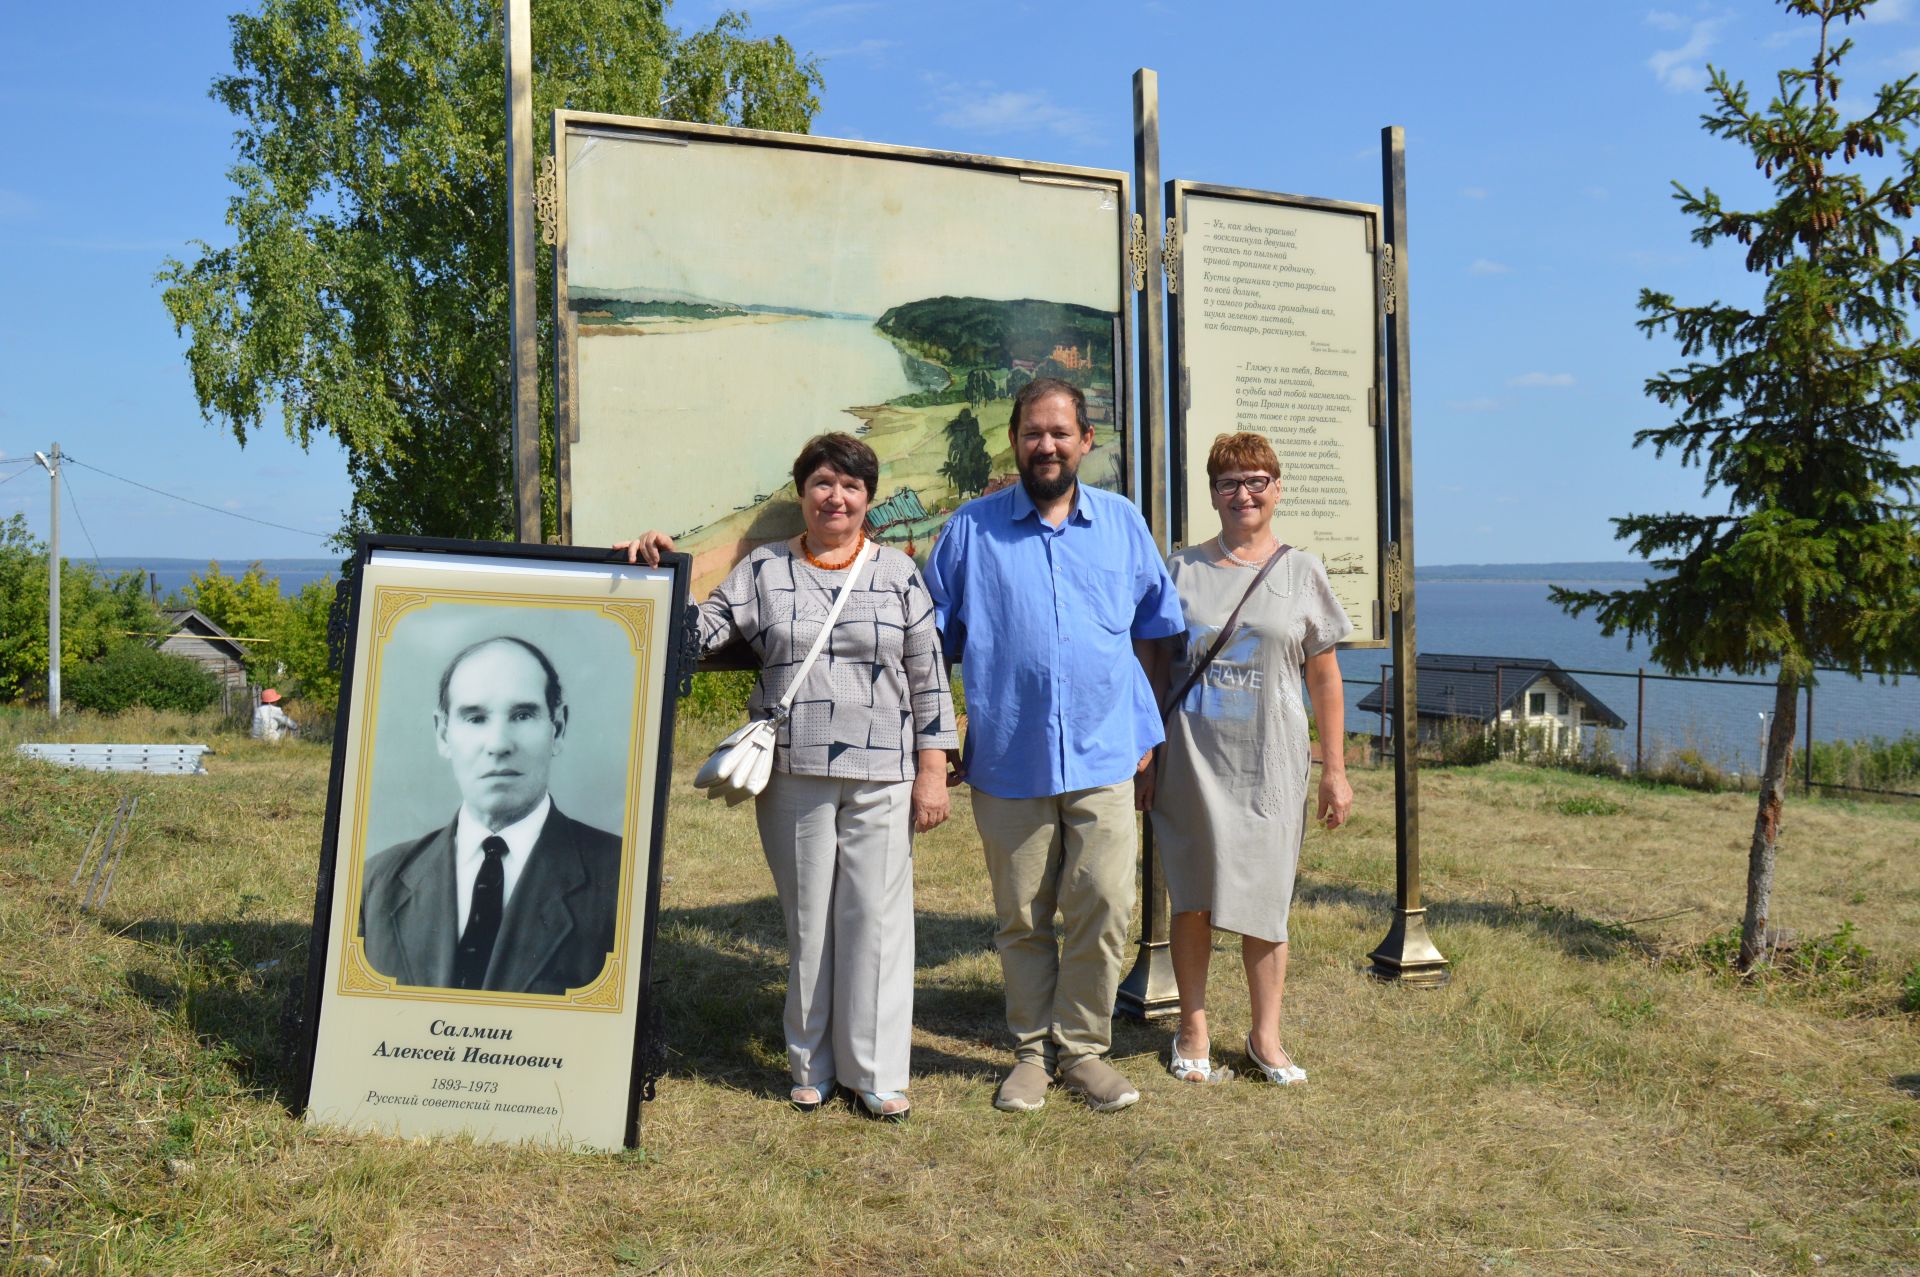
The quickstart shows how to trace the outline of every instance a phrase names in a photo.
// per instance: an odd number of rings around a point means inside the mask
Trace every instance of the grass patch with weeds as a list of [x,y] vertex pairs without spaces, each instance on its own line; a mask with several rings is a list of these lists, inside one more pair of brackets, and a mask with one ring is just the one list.
[[[643,1118],[643,1150],[613,1155],[343,1136],[309,1129],[287,1111],[286,1010],[301,981],[325,787],[326,750],[302,741],[275,749],[217,733],[206,778],[104,777],[0,758],[0,1270],[107,1274],[296,1274],[1318,1272],[1526,1273],[1896,1271],[1920,1265],[1920,1024],[1920,896],[1911,879],[1920,823],[1899,807],[1790,799],[1776,885],[1776,923],[1807,937],[1765,978],[1740,981],[1701,956],[1738,916],[1752,797],[1684,792],[1502,763],[1429,772],[1421,783],[1428,920],[1456,978],[1428,993],[1373,984],[1360,969],[1389,919],[1394,839],[1390,772],[1354,771],[1358,802],[1348,829],[1308,836],[1293,921],[1286,1041],[1313,1077],[1307,1088],[1187,1087],[1164,1073],[1168,1025],[1117,1024],[1115,1062],[1144,1093],[1134,1110],[1099,1117],[1061,1097],[1037,1115],[998,1114],[989,1099],[1007,1059],[990,901],[964,790],[949,825],[916,844],[917,962],[913,1120],[897,1128],[861,1121],[843,1106],[802,1117],[785,1107],[782,927],[748,813],[673,793],[656,970],[664,1003],[668,1072]],[[81,915],[66,881],[99,814],[130,790],[144,796],[117,884],[102,913]],[[1213,977],[1216,1054],[1235,1064],[1247,1016],[1235,941],[1218,937]],[[731,722],[685,724],[681,780]],[[145,739],[201,738],[198,725],[139,722]],[[65,733],[116,731],[78,715]]]

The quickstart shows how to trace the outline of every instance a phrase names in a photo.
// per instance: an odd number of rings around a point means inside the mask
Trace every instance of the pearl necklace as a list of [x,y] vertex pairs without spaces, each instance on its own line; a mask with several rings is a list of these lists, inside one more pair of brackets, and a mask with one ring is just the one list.
[[801,548],[803,556],[810,565],[822,571],[838,571],[846,568],[864,545],[866,538],[863,528],[858,533],[852,550],[845,559],[836,564],[830,564],[815,556],[807,546],[805,534],[801,538]]
[[1261,560],[1251,561],[1239,557],[1228,547],[1223,535],[1216,538],[1218,544],[1222,552],[1229,561],[1245,568],[1258,569],[1268,560],[1272,558],[1272,552]]

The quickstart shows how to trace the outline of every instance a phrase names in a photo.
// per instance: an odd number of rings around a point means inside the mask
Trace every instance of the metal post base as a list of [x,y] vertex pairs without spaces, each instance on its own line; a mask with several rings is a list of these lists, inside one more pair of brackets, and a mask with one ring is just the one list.
[[1415,987],[1439,987],[1450,981],[1450,965],[1430,938],[1423,909],[1396,910],[1387,936],[1369,956],[1371,963],[1367,973],[1377,979],[1396,982]]
[[1179,1008],[1178,992],[1172,969],[1169,945],[1165,942],[1142,941],[1138,947],[1138,956],[1132,969],[1122,982],[1117,993],[1115,1012],[1140,1021],[1176,1015]]

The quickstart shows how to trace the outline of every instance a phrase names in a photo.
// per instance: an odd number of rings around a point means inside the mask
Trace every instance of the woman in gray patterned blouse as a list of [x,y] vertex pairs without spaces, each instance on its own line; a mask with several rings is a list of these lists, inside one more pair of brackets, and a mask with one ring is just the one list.
[[[790,960],[785,1023],[795,1108],[813,1112],[843,1085],[872,1116],[898,1120],[906,1115],[914,963],[911,837],[947,819],[946,750],[957,745],[951,696],[928,591],[911,557],[879,545],[779,730],[772,777],[755,802],[760,836],[785,915]],[[809,440],[791,470],[807,530],[799,536],[759,547],[699,606],[703,652],[744,640],[762,662],[748,712],[764,718],[779,704],[865,542],[865,519],[878,482],[878,461],[869,446],[848,434],[832,433]],[[613,547],[651,565],[674,546],[668,534],[652,531]]]

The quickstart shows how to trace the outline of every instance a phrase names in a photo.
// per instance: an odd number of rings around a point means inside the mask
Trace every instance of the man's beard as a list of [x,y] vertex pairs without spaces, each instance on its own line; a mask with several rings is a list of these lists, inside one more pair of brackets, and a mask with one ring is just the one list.
[[1022,485],[1030,499],[1037,505],[1053,502],[1069,494],[1075,487],[1077,476],[1077,464],[1061,461],[1056,475],[1051,478],[1039,478],[1027,466],[1019,466]]

